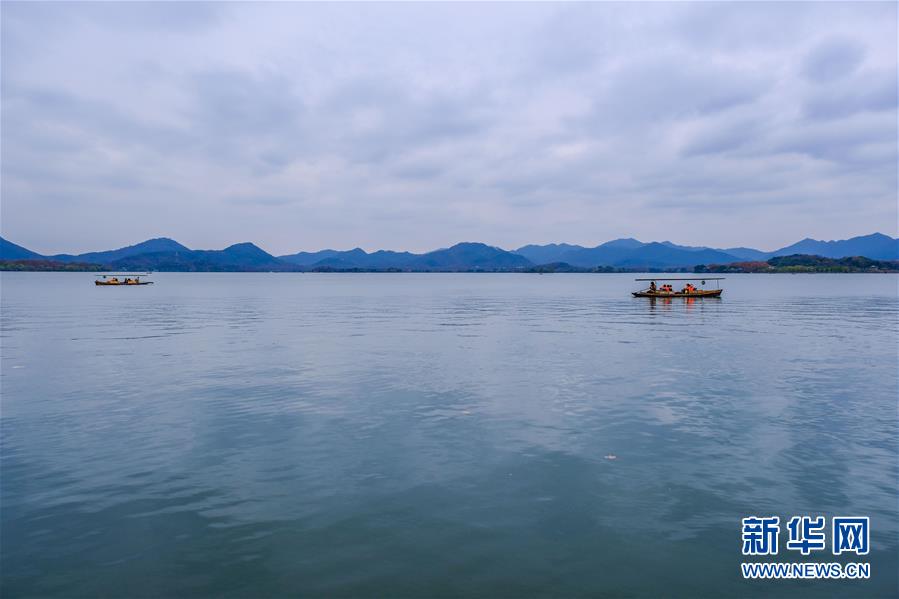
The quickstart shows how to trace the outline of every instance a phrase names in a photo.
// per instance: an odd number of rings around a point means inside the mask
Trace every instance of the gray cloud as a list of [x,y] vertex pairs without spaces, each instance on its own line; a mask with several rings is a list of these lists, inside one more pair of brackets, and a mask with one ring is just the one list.
[[854,72],[862,62],[865,54],[863,45],[857,40],[842,38],[825,40],[813,49],[804,60],[802,67],[803,74],[808,78],[816,82],[826,82],[841,78]]
[[753,102],[759,99],[770,84],[752,68],[743,68],[739,65],[714,65],[700,56],[661,56],[642,63],[628,62],[611,75],[609,91],[597,101],[596,110],[600,118],[600,126],[604,128],[614,125],[632,127],[636,124],[661,120],[676,120],[713,114]]
[[166,234],[194,247],[218,247],[249,239],[274,252],[351,246],[421,250],[472,238],[507,247],[534,242],[597,243],[619,235],[723,245],[778,246],[807,235],[829,239],[870,232],[896,222],[897,7],[891,3],[498,4],[92,3],[5,3],[2,26],[2,235],[39,251],[87,251]]
[[897,106],[897,95],[899,88],[896,70],[868,73],[862,76],[847,79],[839,85],[832,85],[814,90],[805,101],[803,108],[804,115],[810,119],[835,119],[848,117],[861,112],[872,111],[887,111],[894,112]]
[[758,121],[751,119],[745,119],[719,124],[715,123],[694,135],[685,145],[683,149],[683,154],[688,157],[707,155],[718,155],[733,151],[752,143],[760,134],[760,127]]
[[[812,158],[830,161],[834,167],[876,167],[895,162],[896,129],[890,127],[887,118],[895,119],[895,115],[888,115],[884,118],[878,115],[859,115],[859,117],[834,123],[810,123],[804,126],[798,126],[778,136],[774,144],[774,149],[786,152],[800,153]],[[865,149],[873,146],[886,148],[878,160],[866,153]]]

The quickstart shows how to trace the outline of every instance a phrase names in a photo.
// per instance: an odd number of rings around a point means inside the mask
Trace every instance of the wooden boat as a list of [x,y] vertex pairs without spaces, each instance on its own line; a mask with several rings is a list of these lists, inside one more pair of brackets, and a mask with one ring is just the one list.
[[153,284],[153,281],[141,281],[141,276],[147,276],[145,275],[97,275],[98,278],[95,281],[95,285],[100,286],[124,286],[147,285]]
[[635,297],[668,298],[671,297],[720,297],[723,291],[722,289],[715,289],[713,290],[698,290],[694,292],[656,292],[642,291],[634,292],[631,294]]
[[[650,287],[636,292],[632,292],[633,297],[664,298],[693,298],[720,297],[723,292],[719,285],[712,289],[705,289],[706,281],[715,281],[717,286],[721,278],[669,278],[659,277],[655,278],[634,279],[637,281],[650,281]],[[670,285],[666,283],[660,286],[655,283],[658,281],[698,281],[704,287],[698,288],[691,284],[687,284],[680,290],[676,290]]]

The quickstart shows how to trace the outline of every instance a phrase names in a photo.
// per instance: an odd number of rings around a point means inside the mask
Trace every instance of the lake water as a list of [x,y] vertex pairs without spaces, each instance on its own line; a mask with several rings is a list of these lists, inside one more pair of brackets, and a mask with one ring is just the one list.
[[[632,275],[395,274],[155,274],[155,286],[101,288],[84,273],[3,273],[2,278],[2,595],[14,596],[635,596],[896,596],[899,546],[897,378],[897,277],[893,275],[730,275],[721,300],[655,302],[630,297]],[[750,515],[818,515],[871,517],[870,581],[743,581],[739,519]],[[784,531],[777,561],[800,561],[801,554],[783,549]],[[830,546],[811,561],[857,561],[829,556]]]

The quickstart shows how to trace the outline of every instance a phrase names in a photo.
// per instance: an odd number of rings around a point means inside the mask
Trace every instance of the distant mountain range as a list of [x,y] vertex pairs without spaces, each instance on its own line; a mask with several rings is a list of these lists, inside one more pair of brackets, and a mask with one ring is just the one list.
[[692,266],[700,264],[725,264],[740,261],[763,261],[773,257],[798,254],[817,255],[829,258],[840,258],[854,256],[863,256],[877,260],[899,260],[899,240],[879,233],[839,241],[820,241],[807,238],[799,242],[771,252],[742,247],[723,249],[677,245],[668,241],[644,243],[632,238],[613,240],[592,248],[566,244],[530,245],[519,248],[515,252],[538,264],[559,262],[581,267],[598,266],[668,268]]
[[677,245],[668,241],[646,243],[630,238],[612,240],[592,248],[567,244],[529,245],[510,251],[480,243],[463,243],[421,254],[380,250],[370,254],[359,248],[343,251],[330,249],[274,257],[252,243],[240,243],[221,250],[193,250],[171,239],[157,238],[119,249],[75,255],[67,254],[45,256],[0,238],[0,261],[40,260],[64,263],[87,263],[107,266],[111,270],[195,271],[276,271],[387,270],[422,271],[519,271],[546,264],[563,265],[579,268],[608,267],[633,270],[658,270],[690,268],[700,265],[718,265],[749,261],[763,261],[774,257],[798,254],[815,255],[833,259],[862,256],[875,260],[899,260],[899,240],[879,233],[838,241],[823,241],[806,239],[770,253],[746,247],[722,249]]

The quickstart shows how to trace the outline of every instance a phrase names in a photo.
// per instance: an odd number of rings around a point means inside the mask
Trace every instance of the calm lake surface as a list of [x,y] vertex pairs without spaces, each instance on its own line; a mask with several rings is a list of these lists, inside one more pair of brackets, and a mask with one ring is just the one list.
[[[3,273],[2,283],[2,596],[588,596],[896,596],[899,546],[897,378],[898,280],[895,275],[728,275],[722,300],[654,302],[631,298],[632,275],[402,274],[155,274],[155,286],[101,288],[85,273]],[[871,516],[870,581],[744,581],[740,574],[740,519],[749,515],[818,515]],[[784,550],[784,531],[777,561],[801,561],[800,553]],[[830,545],[811,561],[860,561],[829,555]]]

